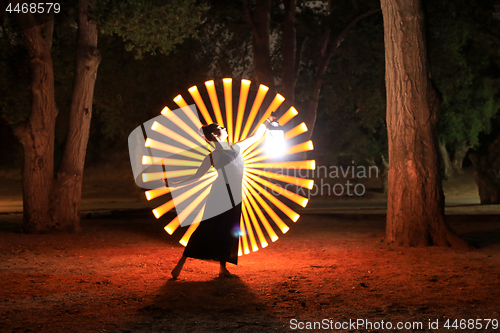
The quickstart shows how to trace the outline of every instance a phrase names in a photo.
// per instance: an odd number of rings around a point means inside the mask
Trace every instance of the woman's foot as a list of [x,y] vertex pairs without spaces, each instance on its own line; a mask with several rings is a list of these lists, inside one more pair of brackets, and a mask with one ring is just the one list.
[[226,265],[225,263],[221,263],[219,273],[219,277],[233,277],[233,275],[227,270]]

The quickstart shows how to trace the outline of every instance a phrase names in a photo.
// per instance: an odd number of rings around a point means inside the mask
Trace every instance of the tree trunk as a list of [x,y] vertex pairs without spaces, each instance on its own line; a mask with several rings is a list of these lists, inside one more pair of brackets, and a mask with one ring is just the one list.
[[471,147],[465,142],[464,143],[459,149],[458,148],[455,152],[452,160],[451,163],[453,170],[456,174],[463,174],[463,169],[462,165],[467,153]]
[[23,148],[23,230],[28,233],[41,233],[54,228],[54,224],[48,213],[50,202],[50,191],[53,177],[54,167],[53,161],[54,153],[55,122],[57,115],[54,92],[54,86],[53,65],[50,53],[50,42],[51,36],[44,36],[44,25],[37,25],[34,18],[31,14],[18,15],[18,20],[24,35],[29,52],[32,77],[32,109],[28,120],[14,128],[14,132],[21,143]]
[[270,43],[269,34],[270,36],[270,22],[271,0],[256,0],[254,13],[252,15],[245,0],[244,5],[244,17],[251,29],[253,58],[253,73],[258,84],[264,84],[270,88],[270,92],[276,92],[273,72],[271,64]]
[[451,179],[453,176],[453,170],[450,158],[445,144],[440,142],[439,144],[439,148],[442,164],[442,171],[441,169],[442,175],[443,175],[445,180]]
[[380,11],[380,9],[374,9],[357,16],[330,42],[330,30],[327,30],[323,36],[323,40],[321,44],[322,45],[319,56],[319,61],[309,98],[309,102],[307,108],[304,120],[308,129],[309,129],[307,133],[309,140],[312,136],[317,116],[318,101],[323,81],[323,77],[329,65],[330,60],[334,55],[341,43],[346,38],[347,34],[359,21]]
[[488,154],[483,156],[475,154],[470,154],[469,157],[475,170],[475,179],[478,187],[481,204],[500,204],[500,135],[488,148]]
[[381,0],[384,22],[386,67],[387,113],[389,167],[386,240],[396,245],[407,246],[428,246],[432,245],[449,246],[466,246],[466,243],[456,236],[449,228],[444,219],[444,196],[442,190],[439,166],[437,138],[437,124],[439,104],[439,98],[429,82],[426,45],[424,38],[423,13],[420,0]]
[[284,110],[285,110],[294,105],[296,80],[297,78],[296,58],[297,54],[296,45],[295,16],[296,4],[297,0],[289,0],[284,3],[285,15],[283,24],[282,51],[283,62],[282,65],[282,83],[280,92],[285,98]]
[[67,139],[61,166],[54,184],[54,190],[52,204],[54,220],[59,229],[73,231],[78,231],[80,223],[80,209],[83,173],[92,112],[92,103],[97,70],[101,58],[97,48],[97,42],[98,34],[96,25],[89,19],[88,14],[93,2],[86,0],[79,0],[79,23],[76,65]]

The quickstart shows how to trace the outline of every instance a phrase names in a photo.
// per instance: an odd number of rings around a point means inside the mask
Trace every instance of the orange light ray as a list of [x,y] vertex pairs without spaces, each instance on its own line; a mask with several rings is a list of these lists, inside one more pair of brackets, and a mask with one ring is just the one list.
[[247,236],[245,229],[244,222],[242,218],[240,220],[240,225],[241,237],[243,245],[243,252],[244,254],[248,254],[250,253]]
[[181,95],[179,95],[174,98],[174,101],[183,111],[190,119],[196,127],[196,128],[200,128],[202,124],[201,123],[198,117],[194,114],[193,110],[189,107]]
[[[176,198],[176,204],[181,203],[192,195],[200,191],[205,187],[210,185],[217,176],[215,175],[206,180],[185,192],[180,195]],[[174,207],[174,203],[173,199],[153,210],[153,213],[157,219],[158,219]]]
[[250,185],[257,191],[261,194],[263,195],[272,203],[278,208],[294,222],[296,222],[300,216],[299,214],[298,214],[279,200],[251,179],[250,179],[244,175],[244,176]]
[[254,129],[252,133],[252,134],[255,133],[256,129],[267,119],[268,119],[271,114],[276,111],[281,104],[282,104],[285,99],[282,95],[278,94],[277,94],[271,103],[267,110],[266,110]]
[[255,229],[257,234],[262,248],[264,248],[268,246],[268,244],[258,222],[259,221],[255,219],[251,219],[248,215],[248,208],[247,210],[248,201],[244,199],[242,207],[243,217],[247,220],[251,220],[254,228]]
[[236,142],[240,141],[239,138],[243,120],[247,100],[251,81],[242,79],[241,82],[240,95],[237,114],[237,118],[235,128],[234,142]]
[[308,129],[307,128],[306,124],[303,122],[301,123],[292,129],[286,132],[284,135],[285,140],[288,140],[301,134],[307,132]]
[[256,116],[269,89],[267,86],[260,84],[259,88],[252,107],[249,114],[247,121],[244,128],[240,139],[243,140],[246,138],[254,121]]
[[305,160],[301,161],[293,161],[279,162],[257,163],[252,163],[251,166],[252,168],[265,169],[269,169],[273,168],[278,169],[298,169],[313,170],[317,167],[316,166],[315,160]]
[[201,153],[205,155],[209,152],[204,146],[200,146],[200,145],[171,130],[159,123],[159,122],[155,121],[152,126],[151,129],[169,138],[171,138],[180,143],[186,146],[190,149],[192,149]]
[[208,187],[199,195],[184,209],[179,213],[177,215],[171,222],[163,228],[171,235],[194,210],[208,195],[210,191],[211,187]]
[[197,86],[194,86],[188,89],[188,90],[195,102],[206,122],[206,124],[210,124],[213,123],[212,119],[204,103],[198,90]]
[[196,132],[182,120],[173,112],[167,107],[164,107],[164,108],[161,112],[162,115],[173,122],[193,138],[197,141],[203,146],[205,146],[207,142],[203,139],[202,139],[200,134]]
[[198,160],[202,160],[206,157],[204,155],[190,151],[187,151],[184,149],[163,143],[162,142],[147,138],[145,142],[145,147],[153,148],[156,149],[161,150],[166,152],[183,156]]
[[[153,172],[149,173],[143,173],[142,176],[142,180],[143,182],[147,182],[159,180],[165,178],[165,173],[163,172]],[[171,178],[184,176],[188,176],[192,175],[196,173],[197,169],[193,168],[194,169],[177,170],[168,172],[168,176]]]
[[313,144],[311,140],[286,148],[285,155],[288,155],[302,152],[306,151],[310,151],[314,149],[314,148]]
[[254,157],[263,153],[265,153],[264,152],[266,148],[265,147],[261,147],[259,148],[254,150],[243,156],[244,161],[249,160]]
[[282,115],[278,120],[279,125],[282,126],[284,125],[298,114],[298,112],[293,106]]
[[215,88],[214,82],[215,81],[212,80],[204,82],[207,89],[211,103],[213,108],[217,123],[222,126],[225,126],[222,116],[221,111],[218,100],[217,95]]
[[[189,243],[189,240],[194,231],[197,229],[200,224],[200,222],[193,222],[195,223],[191,223],[191,224],[186,232],[179,241],[183,246],[187,246],[187,243]],[[200,217],[201,220],[201,217],[199,213],[196,216],[197,221]],[[205,207],[204,206],[202,210],[204,210]]]
[[[271,212],[272,210],[265,202],[251,187],[247,182],[248,189],[249,189],[251,193],[249,193],[248,198],[251,205],[250,210],[252,206],[259,217],[267,232],[272,242],[275,242],[279,238],[276,234],[265,216],[262,211],[256,203],[255,199],[257,199],[261,205],[268,212],[268,208]],[[269,214],[271,218],[282,232],[285,233],[289,230],[289,228],[274,211],[270,214]]]
[[188,229],[180,240],[179,243],[183,245],[183,246],[187,246],[188,243],[190,238],[193,233],[197,228],[201,222],[205,208],[205,204],[195,218],[195,221],[199,221],[191,224],[188,228]]
[[[248,172],[245,172],[246,175],[261,184],[271,189],[273,192],[278,192],[285,197],[294,202],[302,206],[302,207],[306,207],[307,203],[308,203],[308,199],[297,194],[284,188],[277,184],[272,183],[256,175],[252,174]],[[275,189],[278,189],[278,191],[275,191]]]
[[226,117],[228,137],[228,141],[231,143],[234,142],[233,139],[233,116],[232,111],[233,113],[232,104],[232,79],[228,78],[224,78],[223,81],[225,101]]
[[200,165],[200,160],[197,161],[178,159],[165,158],[152,156],[143,155],[142,160],[142,164],[145,165],[157,165],[180,166],[188,166],[199,167]]
[[238,256],[242,256],[243,254],[242,249],[241,236],[239,239],[238,254]]
[[259,170],[260,169],[255,169],[248,167],[244,170],[251,173],[262,176],[291,184],[298,186],[304,187],[310,190],[312,189],[315,181],[311,179],[307,179],[291,176],[284,174],[280,174],[272,172]]
[[[158,197],[166,194],[171,192],[171,191],[184,186],[186,185],[179,185],[181,186],[173,187],[162,187],[155,189],[149,190],[145,192],[146,197],[148,201],[149,201]],[[213,176],[216,172],[215,170],[211,170],[201,177],[198,181],[202,181],[208,178]]]
[[[298,153],[306,151],[310,151],[314,149],[313,144],[311,140],[309,140],[309,141],[298,144],[291,147],[288,147],[283,154],[284,155],[289,155]],[[250,163],[254,163],[275,157],[267,154],[262,154],[262,155],[254,157],[254,158],[246,160],[245,163],[249,164]]]
[[[248,235],[250,239],[250,244],[252,248],[253,253],[254,252],[258,251],[259,247],[258,248],[254,233],[253,232],[250,220],[247,218],[249,217],[244,215],[246,214],[242,214],[242,219],[245,225]],[[243,204],[242,211],[243,213],[244,207],[244,206]]]

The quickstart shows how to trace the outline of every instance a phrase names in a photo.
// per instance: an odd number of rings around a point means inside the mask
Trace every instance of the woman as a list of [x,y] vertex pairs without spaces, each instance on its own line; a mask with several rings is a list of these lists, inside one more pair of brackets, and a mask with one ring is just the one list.
[[209,170],[211,165],[217,170],[218,176],[212,185],[205,207],[202,221],[191,237],[182,256],[171,273],[173,278],[177,279],[182,270],[187,257],[199,259],[214,260],[220,262],[219,277],[232,277],[231,273],[226,269],[226,261],[237,265],[240,228],[242,193],[242,182],[244,167],[244,163],[241,153],[264,135],[272,117],[259,127],[255,134],[243,141],[230,145],[225,141],[228,136],[225,128],[217,124],[212,124],[202,127],[203,135],[208,142],[214,142],[216,149],[205,158],[196,173],[192,176],[180,182],[173,184],[189,184],[199,179]]

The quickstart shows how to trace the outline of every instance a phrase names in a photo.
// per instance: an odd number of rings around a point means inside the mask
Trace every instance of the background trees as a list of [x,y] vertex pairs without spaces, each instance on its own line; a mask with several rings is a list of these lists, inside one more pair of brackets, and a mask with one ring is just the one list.
[[[74,7],[78,23],[76,62],[69,114],[66,139],[60,165],[56,172],[54,168],[54,151],[56,120],[58,112],[55,96],[54,68],[51,52],[54,34],[54,20],[36,22],[40,17],[35,14],[22,14],[17,17],[28,51],[32,77],[31,89],[32,93],[31,112],[26,120],[15,125],[14,132],[23,147],[23,186],[24,228],[26,232],[38,233],[53,230],[79,230],[81,191],[83,171],[90,126],[94,88],[100,56],[97,46],[98,30],[93,15],[109,33],[117,33],[137,47],[139,57],[144,52],[169,52],[175,44],[194,34],[195,28],[200,18],[200,13],[194,6],[194,1],[178,3],[178,10],[185,11],[182,20],[169,10],[175,10],[173,6],[159,6],[153,1],[132,2],[102,1],[96,11],[93,1],[80,0]],[[165,21],[177,17],[176,24]],[[151,20],[146,19],[143,15],[149,13]]]

